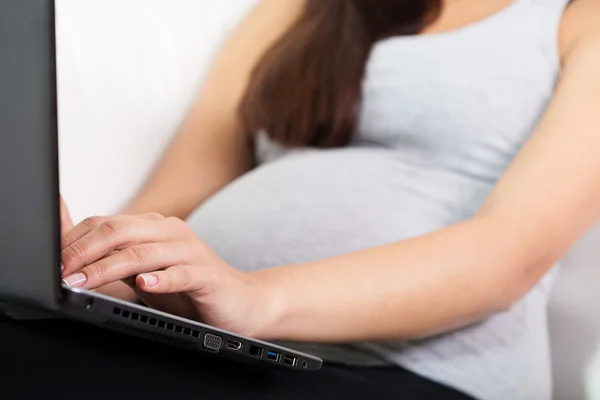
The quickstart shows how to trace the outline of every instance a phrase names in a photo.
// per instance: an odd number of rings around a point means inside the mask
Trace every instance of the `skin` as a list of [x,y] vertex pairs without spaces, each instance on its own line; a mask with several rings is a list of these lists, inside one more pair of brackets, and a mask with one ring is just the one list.
[[[257,7],[224,47],[198,100],[163,161],[142,192],[122,216],[89,218],[71,229],[65,206],[62,245],[65,281],[74,286],[97,290],[128,299],[141,299],[150,306],[258,338],[333,343],[423,338],[469,324],[512,308],[600,217],[600,31],[594,17],[600,15],[600,0],[577,0],[570,6],[562,22],[559,43],[563,69],[554,98],[531,137],[474,218],[427,235],[368,250],[306,264],[270,268],[251,273],[241,272],[226,264],[203,243],[182,220],[203,201],[251,168],[251,151],[235,116],[235,108],[244,90],[251,68],[264,51],[300,13],[302,1],[267,0]],[[504,8],[511,1],[447,0],[441,18],[426,30],[426,34],[443,33],[471,23]]]

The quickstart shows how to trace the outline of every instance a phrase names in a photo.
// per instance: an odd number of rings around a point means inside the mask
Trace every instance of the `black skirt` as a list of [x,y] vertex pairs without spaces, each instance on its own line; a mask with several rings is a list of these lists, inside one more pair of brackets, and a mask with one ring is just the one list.
[[60,399],[250,399],[356,399],[360,398],[381,399],[448,399],[465,400],[471,397],[400,368],[393,367],[377,368],[362,368],[325,364],[322,371],[313,373],[269,371],[254,371],[242,366],[197,353],[187,352],[138,339],[117,334],[69,321],[58,320],[35,322],[16,322],[0,315],[0,361],[3,365],[0,374],[1,392],[10,398],[29,399],[55,398]]

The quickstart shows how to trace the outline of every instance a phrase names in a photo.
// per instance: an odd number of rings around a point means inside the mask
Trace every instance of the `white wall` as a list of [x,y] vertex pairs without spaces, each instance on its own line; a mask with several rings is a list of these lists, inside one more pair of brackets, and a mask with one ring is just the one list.
[[[179,124],[215,52],[227,32],[255,0],[57,0],[58,25],[61,189],[76,221],[90,215],[116,212],[138,189]],[[574,400],[586,398],[600,399],[600,227],[567,258],[555,292],[550,312],[557,400]]]

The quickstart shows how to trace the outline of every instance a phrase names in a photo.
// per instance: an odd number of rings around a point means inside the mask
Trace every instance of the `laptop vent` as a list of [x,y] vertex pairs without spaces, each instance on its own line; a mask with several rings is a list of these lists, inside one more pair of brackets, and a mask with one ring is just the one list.
[[[186,337],[193,338],[200,338],[200,332],[180,325],[171,323],[157,318],[126,310],[115,307],[113,310],[113,318],[116,317],[121,320],[135,321],[139,325],[144,325],[151,326],[171,335],[168,335],[153,331],[148,330],[113,320],[107,322],[107,324],[123,329],[136,331],[139,334],[152,337],[159,338],[187,346],[191,346],[196,345],[196,342],[186,339]],[[175,334],[180,334],[181,338],[170,336]]]

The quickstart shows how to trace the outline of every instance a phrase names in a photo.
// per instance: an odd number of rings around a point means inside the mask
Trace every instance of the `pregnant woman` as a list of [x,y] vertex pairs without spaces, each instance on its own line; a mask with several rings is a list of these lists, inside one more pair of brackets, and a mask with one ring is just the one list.
[[[264,0],[253,9],[222,49],[192,110],[148,184],[122,215],[90,218],[72,228],[65,207],[62,248],[64,283],[95,290],[257,338],[278,341],[324,358],[327,364],[320,374],[281,375],[273,385],[294,395],[330,398],[345,392],[402,398],[550,399],[552,388],[546,318],[547,297],[562,256],[598,220],[600,201],[600,0]],[[219,394],[227,398],[241,372],[232,372]],[[209,385],[209,371],[196,377],[198,386]]]

